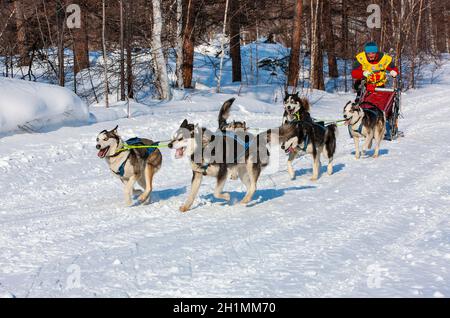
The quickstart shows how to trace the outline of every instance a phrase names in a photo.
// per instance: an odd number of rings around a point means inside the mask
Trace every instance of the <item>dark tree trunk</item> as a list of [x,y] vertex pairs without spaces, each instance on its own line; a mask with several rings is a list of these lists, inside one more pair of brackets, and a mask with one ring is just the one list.
[[241,61],[240,38],[240,11],[239,0],[230,0],[230,19],[229,23],[230,31],[230,53],[232,61],[232,82],[239,82],[242,80],[241,71]]
[[301,45],[302,31],[302,20],[303,0],[297,0],[295,5],[294,26],[291,49],[288,72],[288,86],[292,86],[296,87],[298,82],[299,72],[299,65]]
[[73,28],[74,46],[74,71],[75,75],[84,69],[89,68],[89,52],[87,26],[87,9],[81,5],[80,0],[79,2],[81,9],[81,15],[82,13],[81,22],[81,28]]
[[194,53],[194,41],[195,7],[195,0],[187,0],[182,10],[186,10],[186,14],[183,15],[187,17],[186,18],[184,30],[183,53],[184,57],[183,66],[183,72],[184,88],[192,88],[193,69]]
[[338,70],[336,56],[335,43],[332,20],[330,0],[324,0],[324,15],[323,19],[325,30],[325,45],[327,53],[328,63],[328,71],[329,77],[334,78],[338,78],[339,74],[338,75]]
[[17,37],[17,43],[19,56],[18,66],[27,66],[29,63],[29,51],[27,45],[27,39],[26,20],[24,14],[23,0],[16,0],[14,3],[16,21]]

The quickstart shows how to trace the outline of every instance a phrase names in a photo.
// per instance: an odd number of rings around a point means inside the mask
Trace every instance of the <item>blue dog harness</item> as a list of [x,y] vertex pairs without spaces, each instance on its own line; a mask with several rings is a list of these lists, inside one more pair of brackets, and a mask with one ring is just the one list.
[[[130,151],[129,152],[126,158],[120,166],[117,172],[112,170],[115,174],[121,177],[123,177],[125,173],[125,166],[131,154],[130,150],[135,149],[142,147],[141,149],[145,149],[146,150],[145,154],[143,158],[146,159],[156,150],[159,145],[159,142],[156,142],[151,145],[147,145],[143,143],[141,139],[137,137],[136,137],[126,140],[125,143],[125,147],[128,146],[132,146],[126,151]],[[138,146],[134,149],[133,146]]]

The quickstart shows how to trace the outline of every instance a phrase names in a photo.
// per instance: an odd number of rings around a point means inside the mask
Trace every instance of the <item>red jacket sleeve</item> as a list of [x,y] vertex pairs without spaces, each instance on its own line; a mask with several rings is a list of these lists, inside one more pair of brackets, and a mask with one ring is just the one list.
[[355,59],[353,66],[353,68],[351,74],[353,79],[357,80],[361,80],[364,78],[363,74],[362,65]]
[[391,71],[393,70],[399,74],[399,70],[398,69],[395,65],[394,61],[392,61],[390,65],[385,69],[390,72]]

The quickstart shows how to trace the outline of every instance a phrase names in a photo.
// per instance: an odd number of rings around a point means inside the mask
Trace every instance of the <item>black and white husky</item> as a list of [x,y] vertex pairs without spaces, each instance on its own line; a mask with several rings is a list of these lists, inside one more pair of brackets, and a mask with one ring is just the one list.
[[300,120],[312,122],[310,114],[311,106],[307,98],[303,97],[299,97],[299,93],[298,92],[294,94],[289,94],[286,90],[284,100],[283,105],[284,103],[284,112],[283,117],[282,124],[287,124],[296,121]]
[[313,175],[311,179],[313,181],[318,179],[320,171],[320,158],[321,154],[325,154],[328,159],[328,164],[327,171],[330,176],[333,172],[333,165],[332,163],[336,148],[336,138],[337,128],[335,124],[325,126],[307,121],[297,121],[297,122],[284,125],[280,129],[280,140],[286,140],[281,143],[282,150],[289,154],[288,163],[288,172],[292,180],[295,179],[295,172],[292,165],[293,160],[297,157],[300,152],[303,152],[311,155],[313,159]]
[[359,144],[360,138],[366,138],[362,148],[363,156],[367,150],[372,148],[373,139],[375,142],[375,147],[374,158],[378,158],[380,145],[384,137],[386,128],[386,121],[384,113],[376,107],[373,107],[369,109],[360,107],[360,105],[350,102],[348,102],[344,108],[343,112],[343,116],[345,120],[345,124],[349,127],[349,131],[354,140],[355,146],[355,158],[359,159],[361,155],[360,153]]
[[246,204],[251,201],[257,187],[257,182],[262,170],[269,162],[269,153],[267,149],[267,144],[269,137],[267,132],[256,136],[243,131],[231,133],[214,133],[205,128],[200,127],[184,120],[169,144],[169,148],[176,150],[175,158],[179,159],[186,155],[190,157],[191,167],[193,174],[191,185],[191,190],[186,201],[180,208],[180,212],[185,212],[190,209],[197,195],[203,176],[215,177],[217,181],[214,193],[214,197],[228,201],[230,197],[229,193],[223,193],[223,189],[228,176],[231,173],[236,169],[240,180],[245,185],[247,192],[241,203]]
[[[143,149],[134,149],[124,150],[125,143],[118,134],[118,125],[113,130],[109,131],[105,130],[99,133],[96,140],[97,142],[98,157],[106,160],[107,164],[114,175],[118,176],[124,185],[125,201],[127,205],[132,205],[132,196],[140,194],[138,199],[142,204],[149,200],[152,189],[153,178],[156,172],[160,169],[162,162],[162,156],[159,150],[155,148]],[[154,145],[154,141],[147,139],[139,139],[138,142],[141,145]],[[144,189],[144,192],[135,190],[134,186],[136,182]]]

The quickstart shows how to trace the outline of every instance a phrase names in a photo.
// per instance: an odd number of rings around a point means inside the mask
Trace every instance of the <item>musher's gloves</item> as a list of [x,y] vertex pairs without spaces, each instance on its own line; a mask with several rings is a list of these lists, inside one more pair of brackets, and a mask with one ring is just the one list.
[[391,72],[390,70],[390,74],[393,78],[397,77],[398,73],[396,71],[392,70]]
[[371,74],[371,72],[366,70],[366,71],[363,72],[363,76],[366,77],[370,76]]

